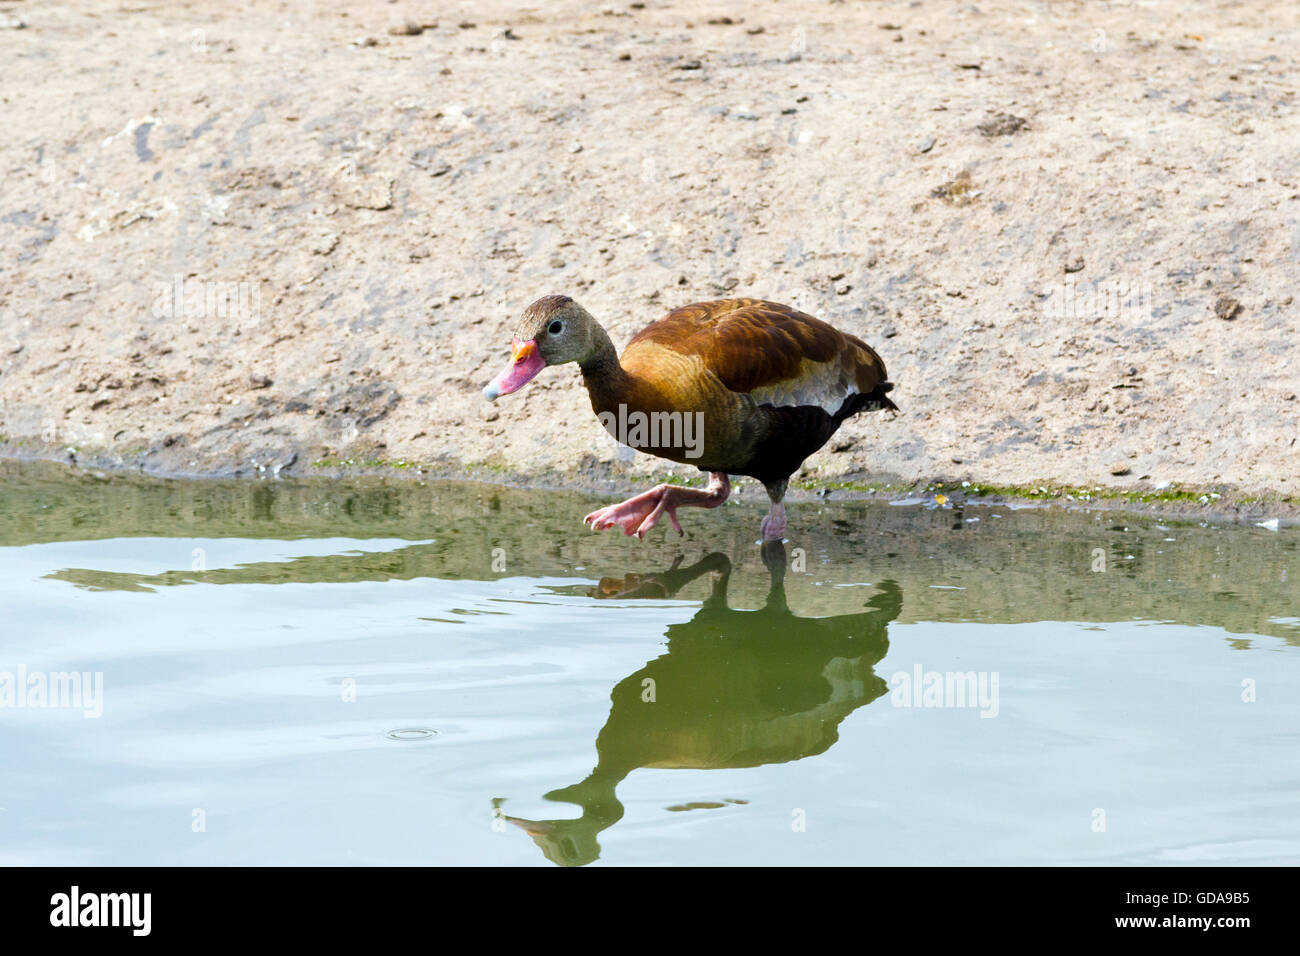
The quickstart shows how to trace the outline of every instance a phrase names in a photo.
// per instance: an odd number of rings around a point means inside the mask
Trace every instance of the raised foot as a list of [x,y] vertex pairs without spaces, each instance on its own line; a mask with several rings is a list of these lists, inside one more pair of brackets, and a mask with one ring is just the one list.
[[714,508],[724,503],[730,492],[729,478],[723,473],[713,473],[708,486],[703,489],[663,484],[626,501],[594,511],[584,518],[584,522],[597,531],[616,526],[621,527],[626,535],[644,538],[645,534],[656,526],[663,515],[667,514],[672,525],[680,536],[683,532],[675,512],[678,507],[693,507]]
[[678,535],[683,533],[676,514],[676,506],[672,499],[672,486],[659,485],[649,491],[620,503],[593,511],[583,519],[597,532],[615,526],[621,527],[626,535],[644,538],[645,534],[656,526],[662,515],[666,513]]

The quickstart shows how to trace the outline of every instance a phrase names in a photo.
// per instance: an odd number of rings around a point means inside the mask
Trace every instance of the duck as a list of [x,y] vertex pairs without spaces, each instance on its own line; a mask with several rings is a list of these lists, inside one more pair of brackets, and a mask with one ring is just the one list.
[[704,488],[662,483],[628,500],[592,511],[583,521],[595,531],[616,527],[642,540],[665,516],[680,535],[679,508],[718,508],[731,496],[731,476],[752,477],[764,486],[771,505],[759,528],[763,541],[781,540],[788,529],[784,500],[790,478],[853,414],[899,408],[887,395],[893,388],[880,355],[861,339],[788,305],[749,297],[686,304],[640,330],[619,355],[608,333],[591,314],[568,295],[546,295],[524,309],[512,338],[511,358],[502,372],[482,390],[489,402],[522,389],[547,367],[577,363],[599,422],[620,443],[678,464],[694,466],[710,476]]

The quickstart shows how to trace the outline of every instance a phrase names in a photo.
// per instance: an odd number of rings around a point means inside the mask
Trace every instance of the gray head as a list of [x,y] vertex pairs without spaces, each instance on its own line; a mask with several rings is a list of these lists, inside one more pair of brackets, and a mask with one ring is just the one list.
[[585,361],[594,355],[600,346],[597,323],[591,315],[571,298],[561,295],[549,295],[535,301],[524,310],[512,340],[513,348],[511,362],[484,390],[485,397],[492,400],[521,388],[547,366]]

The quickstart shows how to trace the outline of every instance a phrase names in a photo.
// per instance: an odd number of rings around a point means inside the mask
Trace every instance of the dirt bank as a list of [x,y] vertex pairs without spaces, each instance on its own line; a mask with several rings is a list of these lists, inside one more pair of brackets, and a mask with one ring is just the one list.
[[787,301],[864,337],[886,358],[901,413],[859,417],[805,467],[801,487],[899,490],[940,479],[1006,488],[1101,489],[1101,496],[1210,497],[1294,513],[1300,501],[1300,320],[1300,149],[1296,57],[1300,11],[1293,2],[938,3],[625,4],[360,3],[126,8],[119,3],[0,3],[6,138],[0,145],[0,434],[5,452],[173,474],[289,474],[404,461],[435,471],[613,488],[668,471],[650,458],[625,463],[595,423],[575,369],[550,370],[524,392],[488,407],[478,391],[503,363],[514,316],[540,294],[568,292],[603,320],[618,343],[673,306],[727,294]]

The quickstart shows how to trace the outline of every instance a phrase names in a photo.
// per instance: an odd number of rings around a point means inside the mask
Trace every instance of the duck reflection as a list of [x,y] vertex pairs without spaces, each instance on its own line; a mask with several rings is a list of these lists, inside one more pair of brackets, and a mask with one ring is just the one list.
[[792,761],[826,751],[838,738],[838,725],[849,713],[885,694],[888,686],[872,669],[887,651],[887,624],[899,615],[902,592],[894,582],[886,580],[860,613],[818,618],[795,616],[787,605],[784,584],[787,557],[783,543],[767,542],[761,553],[771,579],[765,605],[759,610],[729,609],[726,594],[733,565],[725,555],[716,552],[685,568],[680,558],[666,572],[603,579],[590,595],[600,598],[669,598],[701,575],[713,574],[712,591],[692,620],[668,627],[668,651],[613,687],[611,712],[596,741],[598,764],[582,782],[545,794],[547,800],[576,804],[583,811],[577,819],[532,820],[504,817],[527,832],[549,860],[561,865],[584,865],[599,857],[598,834],[620,820],[625,810],[616,795],[616,786],[636,768],[737,768]]

